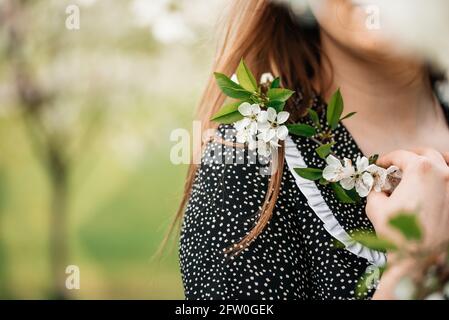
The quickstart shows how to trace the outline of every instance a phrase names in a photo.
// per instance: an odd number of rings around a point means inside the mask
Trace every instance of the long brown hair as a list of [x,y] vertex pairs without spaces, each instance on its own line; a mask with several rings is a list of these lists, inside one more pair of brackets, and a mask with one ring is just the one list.
[[[301,95],[296,97],[297,103],[291,103],[286,107],[294,119],[300,117],[315,93],[319,93],[324,89],[319,74],[321,59],[319,30],[315,25],[305,24],[296,18],[289,7],[267,0],[233,0],[223,30],[213,66],[213,71],[221,72],[229,76],[234,73],[242,56],[258,79],[264,72],[270,72],[281,77],[283,86],[289,88],[300,89]],[[264,229],[271,218],[279,192],[283,171],[284,147],[279,149],[277,169],[271,177],[268,189],[257,222],[250,232],[233,247],[239,251],[249,245]],[[198,118],[202,120],[202,131],[217,127],[209,119],[217,112],[224,102],[225,98],[217,86],[212,74],[198,108]],[[171,229],[182,219],[191,191],[198,168],[198,164],[190,164],[185,185],[185,192],[176,216],[176,220]],[[316,88],[312,87],[312,79],[315,79]]]

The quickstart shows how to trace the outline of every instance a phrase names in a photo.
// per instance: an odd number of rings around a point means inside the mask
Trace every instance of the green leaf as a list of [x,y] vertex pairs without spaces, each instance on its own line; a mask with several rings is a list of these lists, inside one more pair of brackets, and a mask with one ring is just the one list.
[[320,185],[321,185],[325,186],[329,184],[330,182],[323,178],[322,177],[319,181]]
[[223,116],[216,119],[213,119],[213,121],[221,124],[232,124],[238,121],[243,119],[243,116],[237,111]]
[[340,121],[347,119],[355,115],[357,112],[352,112],[348,114],[340,119]]
[[[368,268],[367,270],[357,282],[356,286],[355,298],[360,300],[365,299],[368,292],[374,288],[374,285],[382,275],[385,271],[386,267],[377,267],[373,269]],[[367,271],[370,270],[370,272]]]
[[333,238],[332,241],[333,247],[336,249],[344,249],[346,248],[345,244],[340,241],[337,239]]
[[318,114],[315,110],[311,109],[308,109],[308,112],[309,116],[313,122],[317,127],[321,128],[321,126]]
[[255,92],[257,89],[257,83],[254,76],[247,66],[243,59],[242,58],[236,72],[237,78],[241,86],[245,89],[251,92]]
[[294,135],[306,137],[311,137],[315,135],[316,133],[316,129],[313,127],[309,125],[303,124],[294,124],[292,125],[287,125],[287,127],[290,133]]
[[360,232],[355,232],[357,233],[352,233],[351,236],[354,240],[371,249],[379,251],[393,251],[397,250],[397,249],[396,245],[389,241],[385,239],[379,238],[374,234],[372,233],[368,234]]
[[273,89],[269,89],[267,95],[268,96],[270,100],[274,100],[287,101],[294,93],[294,91],[288,89],[280,88],[271,88]]
[[234,82],[225,75],[220,73],[214,73],[217,83],[217,84],[225,95],[235,99],[249,99],[252,95],[252,93],[246,90],[238,84]]
[[276,78],[275,78],[271,84],[271,86],[269,86],[273,89],[276,88],[280,88],[280,78],[278,77]]
[[330,100],[327,109],[327,122],[328,124],[331,128],[333,130],[337,128],[339,121],[343,111],[344,107],[343,99],[339,88],[333,95]]
[[361,201],[361,199],[355,188],[351,190],[346,190],[347,195],[356,203],[360,203]]
[[243,115],[238,111],[238,108],[242,102],[238,101],[224,106],[211,118],[211,120],[219,123],[226,124],[230,124],[242,119]]
[[422,231],[416,214],[400,213],[389,220],[389,224],[394,228],[401,232],[404,237],[408,240],[420,240],[422,237]]
[[295,172],[301,177],[305,179],[314,181],[318,180],[322,178],[322,174],[323,170],[314,168],[294,168]]
[[284,101],[276,100],[272,100],[268,102],[266,106],[267,108],[271,107],[275,109],[278,112],[283,111],[284,107],[285,107],[285,103]]
[[335,145],[335,142],[333,142],[321,146],[316,149],[317,154],[321,157],[319,158],[325,159],[331,152],[331,148],[332,150],[333,145]]
[[352,204],[357,202],[349,196],[345,189],[338,183],[330,183],[330,185],[334,192],[338,200],[343,203],[348,204]]

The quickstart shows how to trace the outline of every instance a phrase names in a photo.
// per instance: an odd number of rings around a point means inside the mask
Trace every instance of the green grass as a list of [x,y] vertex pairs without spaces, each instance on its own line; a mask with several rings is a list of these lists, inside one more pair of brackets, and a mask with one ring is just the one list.
[[[168,160],[170,144],[166,136],[167,143],[148,144],[142,160],[130,168],[122,165],[102,144],[89,151],[84,162],[74,173],[71,183],[69,222],[69,264],[79,265],[81,275],[81,289],[73,293],[73,297],[79,299],[182,299],[183,295],[176,248],[166,251],[160,259],[154,259],[154,253],[159,246],[179,202],[186,166],[173,166]],[[51,278],[48,259],[48,240],[49,198],[48,185],[45,173],[31,151],[20,118],[14,117],[0,120],[0,298],[22,298],[41,299],[48,298]]]

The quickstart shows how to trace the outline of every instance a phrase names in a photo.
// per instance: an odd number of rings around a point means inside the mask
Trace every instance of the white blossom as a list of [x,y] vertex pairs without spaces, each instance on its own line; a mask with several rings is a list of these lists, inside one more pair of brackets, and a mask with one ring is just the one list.
[[280,140],[285,140],[288,134],[288,129],[284,124],[288,119],[290,115],[288,112],[282,111],[277,113],[275,109],[270,107],[266,111],[262,111],[260,115],[259,121],[260,121],[259,127],[259,131],[263,134],[263,138],[266,143],[276,137]]
[[331,182],[338,182],[345,178],[350,177],[355,171],[350,160],[346,158],[344,160],[344,166],[339,159],[332,155],[329,155],[326,159],[327,165],[323,171],[323,178]]
[[386,179],[384,185],[382,186],[382,190],[385,191],[391,191],[394,189],[395,185],[392,184],[391,181],[393,179],[399,180],[402,179],[402,174],[401,170],[398,167],[394,166],[390,166],[386,171]]
[[352,164],[351,160],[346,158],[342,161],[330,154],[326,159],[326,166],[323,171],[323,178],[330,182],[339,182],[344,189],[349,190],[355,188],[358,194],[362,197],[366,197],[373,188],[377,192],[392,190],[394,187],[390,181],[390,179],[401,179],[402,174],[398,167],[392,166],[387,169],[378,166],[374,164],[369,165],[369,160],[365,157],[358,157],[356,163],[356,169]]
[[394,185],[390,182],[394,179],[402,179],[402,173],[399,168],[395,166],[391,166],[386,169],[378,166],[374,164],[372,164],[365,170],[373,176],[374,180],[373,189],[377,192],[387,191],[391,191],[394,189]]
[[239,106],[238,111],[244,116],[242,120],[235,122],[234,126],[237,132],[236,137],[238,143],[247,144],[249,150],[257,150],[260,155],[267,157],[271,155],[273,151],[279,147],[279,140],[285,140],[288,135],[288,128],[283,124],[289,119],[289,113],[282,111],[278,113],[272,108],[262,111],[258,104],[250,104],[246,102]]
[[370,173],[374,179],[373,188],[376,192],[381,192],[387,181],[387,169],[378,166],[374,164],[372,164],[365,170]]
[[246,102],[241,104],[238,108],[238,110],[244,117],[245,118],[240,121],[244,124],[245,127],[250,126],[254,127],[254,134],[257,130],[257,123],[259,119],[261,116],[261,109],[259,105],[257,104],[250,104]]
[[230,79],[234,82],[238,84],[239,84],[239,82],[238,78],[236,74],[233,74]]
[[269,73],[266,73],[262,74],[261,78],[260,79],[260,83],[262,84],[274,82],[272,81],[275,79],[273,75],[272,74],[268,72]]
[[278,141],[274,136],[272,140],[265,141],[265,136],[262,136],[262,134],[259,134],[257,142],[257,147],[259,155],[266,157],[269,157],[273,152],[275,150],[279,147]]
[[261,111],[260,106],[256,104],[251,105],[251,104],[245,102],[240,105],[238,109],[240,113],[245,117],[233,124],[237,132],[236,138],[238,143],[248,143],[249,150],[254,150],[256,141],[255,136],[257,134],[258,128],[257,122]]
[[249,128],[245,128],[245,127],[237,131],[236,138],[238,143],[242,143],[243,144],[247,143],[248,145],[248,149],[251,150],[255,150],[257,146],[257,142],[255,138],[255,133]]
[[358,194],[362,197],[366,197],[372,189],[374,182],[374,178],[370,173],[366,171],[369,166],[369,162],[368,158],[364,157],[358,157],[356,163],[356,169],[354,173],[348,177],[341,180],[340,183],[343,188],[347,190],[351,190],[355,187]]

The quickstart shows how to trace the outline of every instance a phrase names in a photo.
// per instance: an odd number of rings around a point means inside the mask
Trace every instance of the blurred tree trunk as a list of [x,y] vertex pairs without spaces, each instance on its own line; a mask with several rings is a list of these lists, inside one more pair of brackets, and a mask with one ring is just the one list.
[[68,253],[67,240],[67,211],[69,164],[65,157],[65,141],[60,141],[60,137],[48,132],[42,122],[42,114],[52,101],[52,95],[42,90],[33,78],[30,63],[24,53],[24,36],[22,23],[27,23],[23,19],[22,13],[30,2],[26,1],[9,0],[5,2],[2,11],[2,21],[5,25],[8,36],[8,43],[7,58],[10,62],[14,73],[15,86],[17,91],[18,103],[22,110],[30,143],[38,159],[42,164],[49,180],[51,192],[50,207],[50,227],[49,241],[51,276],[52,280],[50,297],[54,299],[63,299],[68,298],[68,291],[65,286],[65,271],[67,264]]
[[[13,299],[13,294],[11,288],[9,284],[9,278],[7,254],[6,250],[5,241],[3,234],[0,229],[0,298]],[[3,211],[7,197],[6,192],[6,184],[4,171],[0,167],[0,227],[3,227],[2,218]]]
[[52,291],[53,299],[64,299],[68,298],[68,292],[65,286],[65,281],[66,277],[65,270],[67,266],[68,256],[67,211],[68,207],[67,203],[68,197],[68,168],[57,152],[50,153],[49,171],[51,186],[51,201],[50,224],[50,244],[51,270],[53,278],[53,284],[54,286]]

